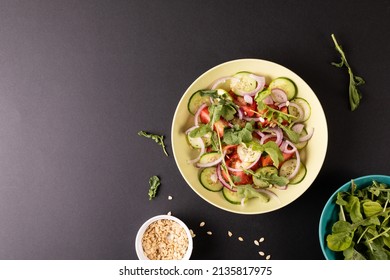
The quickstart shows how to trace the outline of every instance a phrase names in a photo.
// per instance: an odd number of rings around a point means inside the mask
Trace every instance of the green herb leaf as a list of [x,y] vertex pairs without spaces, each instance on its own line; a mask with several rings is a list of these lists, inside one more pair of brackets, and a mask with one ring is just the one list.
[[156,195],[158,188],[160,185],[160,180],[158,176],[152,176],[149,180],[149,184],[150,186],[148,194],[149,196],[149,200],[152,200]]
[[351,110],[354,111],[359,105],[362,98],[362,93],[358,90],[358,86],[363,85],[365,82],[363,78],[358,76],[354,75],[350,66],[346,58],[345,53],[342,48],[338,43],[336,39],[334,34],[331,35],[331,36],[335,45],[336,50],[338,51],[341,56],[341,61],[338,63],[333,62],[332,65],[337,67],[340,68],[344,66],[348,69],[349,79],[349,101]]
[[268,184],[280,186],[286,186],[289,182],[289,181],[286,177],[280,176],[276,173],[272,173],[264,171],[267,169],[260,169],[260,171],[258,172],[253,172],[252,170],[248,169],[246,170],[244,170],[244,172],[260,180],[267,182]]
[[242,128],[237,125],[231,128],[225,129],[223,140],[225,144],[232,145],[234,145],[242,143],[249,143],[253,139],[252,135],[253,129],[253,124],[249,122]]
[[328,235],[326,239],[328,247],[332,250],[335,251],[343,251],[347,249],[351,246],[353,239],[354,230],[353,226],[349,223],[345,221],[338,221],[333,225],[332,230],[332,234]]
[[212,131],[211,127],[208,125],[200,125],[200,126],[192,130],[189,134],[190,137],[192,138],[196,138],[201,137]]
[[269,141],[263,145],[264,149],[264,150],[271,158],[275,167],[278,167],[280,162],[284,160],[283,155],[278,146],[275,142],[271,141]]
[[149,133],[145,131],[140,131],[139,130],[138,135],[141,136],[152,139],[153,140],[159,145],[161,146],[165,155],[168,156],[168,154],[166,150],[166,147],[164,141],[164,136],[162,135],[160,135]]
[[244,204],[247,200],[248,200],[252,198],[257,198],[261,199],[262,202],[267,202],[269,201],[269,197],[263,193],[261,193],[255,190],[252,185],[238,185],[240,186],[236,186],[237,192],[243,199]]

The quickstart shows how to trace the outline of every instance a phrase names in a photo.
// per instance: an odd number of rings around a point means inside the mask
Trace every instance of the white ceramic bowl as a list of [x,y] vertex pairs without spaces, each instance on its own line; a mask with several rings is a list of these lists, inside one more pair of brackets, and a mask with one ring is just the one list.
[[159,215],[151,218],[146,221],[140,228],[137,233],[135,241],[135,247],[137,255],[140,260],[149,260],[149,259],[144,252],[142,244],[142,239],[147,228],[153,223],[159,220],[163,220],[165,219],[173,221],[180,225],[184,230],[187,236],[188,242],[188,247],[186,252],[181,260],[189,260],[191,256],[193,248],[193,242],[191,234],[189,229],[185,223],[176,217],[169,215]]

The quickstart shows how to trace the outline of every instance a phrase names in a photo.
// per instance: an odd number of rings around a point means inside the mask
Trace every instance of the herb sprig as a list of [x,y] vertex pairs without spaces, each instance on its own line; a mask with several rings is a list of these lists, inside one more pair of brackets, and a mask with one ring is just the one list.
[[160,135],[149,133],[145,131],[140,131],[139,130],[138,135],[141,136],[152,139],[159,145],[161,146],[165,155],[168,156],[168,155],[164,141],[164,136],[162,135]]
[[361,98],[362,100],[362,95],[360,91],[358,90],[358,86],[365,84],[365,82],[363,78],[359,76],[354,75],[350,66],[346,58],[345,53],[342,48],[338,43],[336,39],[334,34],[331,34],[331,36],[335,45],[336,50],[340,53],[341,57],[341,61],[338,63],[333,62],[332,65],[337,66],[335,67],[342,68],[343,66],[347,67],[349,76],[349,100],[351,111],[352,111],[356,110],[360,103]]

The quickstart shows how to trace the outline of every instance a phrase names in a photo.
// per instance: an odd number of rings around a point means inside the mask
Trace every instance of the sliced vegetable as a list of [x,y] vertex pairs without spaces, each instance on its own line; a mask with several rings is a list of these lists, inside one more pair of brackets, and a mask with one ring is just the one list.
[[268,88],[272,91],[274,89],[282,90],[286,95],[287,96],[287,100],[292,100],[297,94],[297,88],[295,83],[290,79],[286,77],[280,77],[271,81]]
[[207,96],[202,96],[201,94],[201,90],[199,90],[192,94],[188,103],[188,105],[187,107],[189,112],[193,115],[195,115],[201,105],[205,104],[208,105],[211,103],[210,100],[211,99]]
[[214,167],[208,167],[201,170],[199,177],[200,183],[201,181],[202,186],[211,191],[216,192],[222,190],[223,186],[223,184],[219,181],[217,173],[217,167],[212,166]]

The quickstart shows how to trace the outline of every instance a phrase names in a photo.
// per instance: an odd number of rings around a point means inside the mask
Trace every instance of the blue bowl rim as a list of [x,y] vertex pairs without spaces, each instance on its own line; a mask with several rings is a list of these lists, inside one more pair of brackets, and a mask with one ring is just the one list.
[[325,214],[331,207],[335,206],[334,202],[335,196],[336,198],[338,192],[342,191],[346,191],[350,190],[352,180],[354,181],[358,188],[363,188],[369,185],[373,180],[390,185],[390,175],[366,175],[364,176],[358,177],[350,180],[337,189],[330,197],[326,203],[321,213],[319,224],[319,240],[321,249],[324,256],[326,260],[336,260],[335,256],[337,253],[332,251],[328,249],[325,241],[326,236],[329,232],[324,230],[326,226],[325,224],[328,220],[325,215]]

